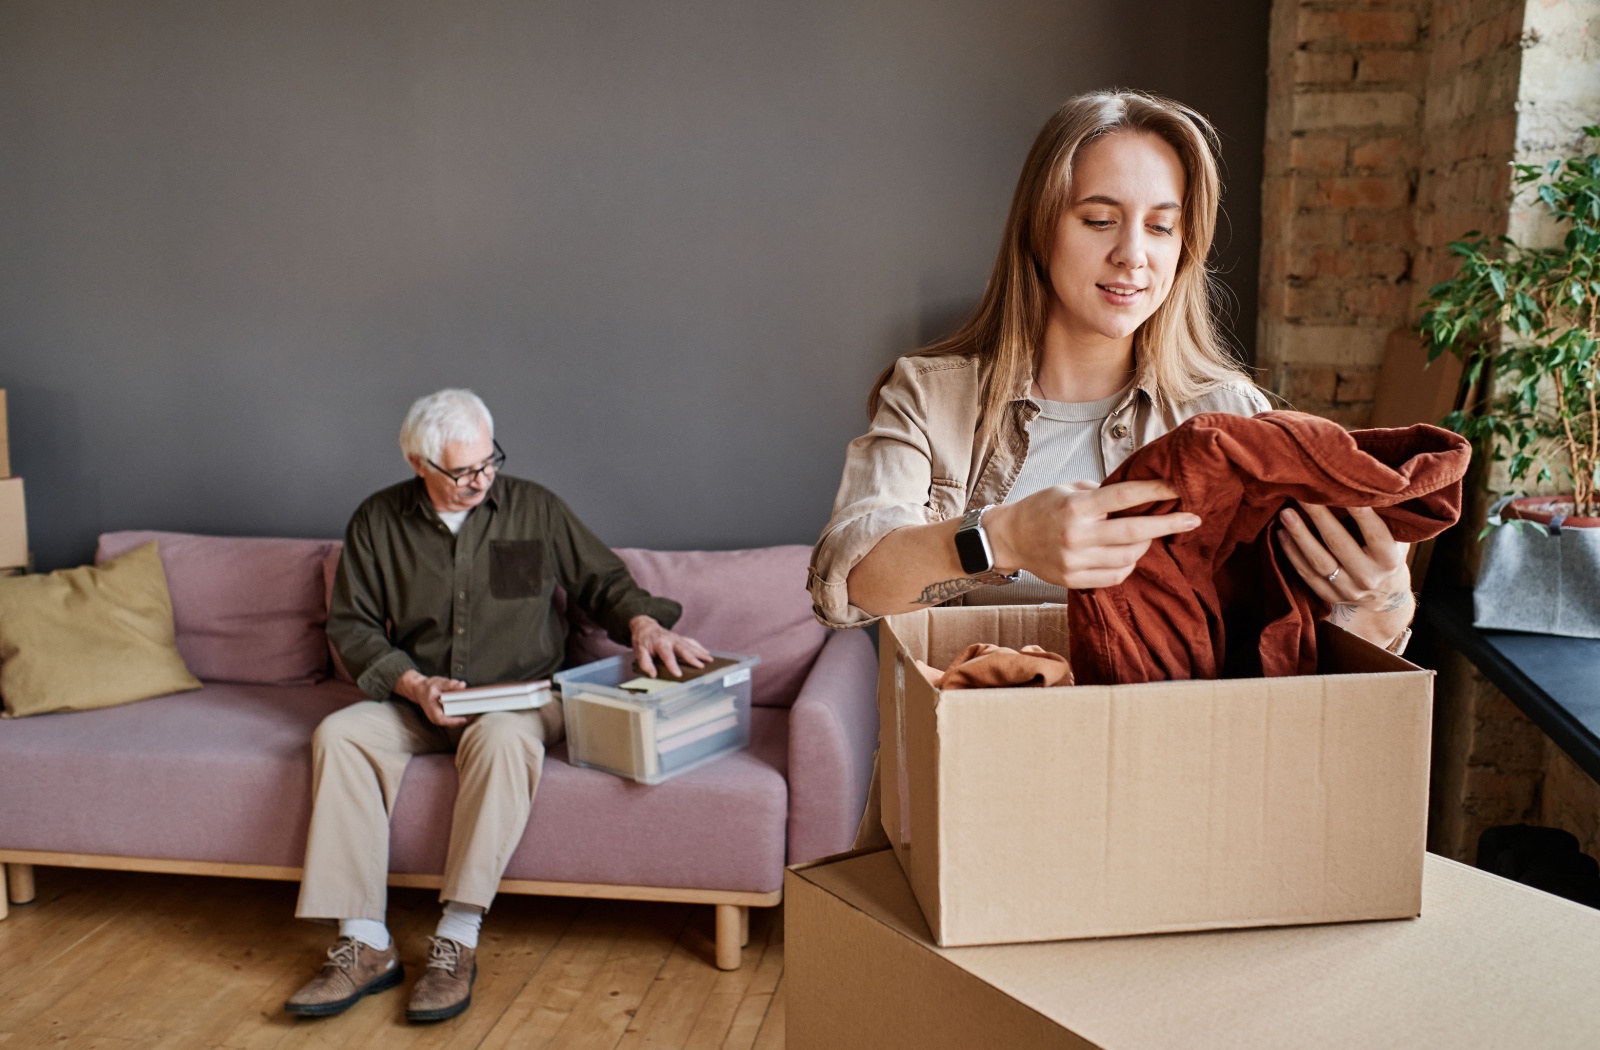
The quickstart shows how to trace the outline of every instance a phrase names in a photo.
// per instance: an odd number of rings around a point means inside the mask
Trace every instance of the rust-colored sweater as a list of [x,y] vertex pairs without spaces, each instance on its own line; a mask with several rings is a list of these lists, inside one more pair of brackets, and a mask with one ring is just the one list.
[[1375,507],[1396,539],[1410,544],[1438,535],[1458,519],[1471,446],[1457,434],[1429,425],[1348,432],[1330,421],[1304,413],[1279,410],[1250,417],[1216,414],[1199,415],[1137,451],[1104,482],[1163,478],[1179,489],[1179,499],[1134,509],[1142,513],[1194,512],[1203,522],[1192,532],[1155,541],[1127,580],[1119,586],[1072,592],[1069,603],[1071,666],[1078,684],[1110,684],[1168,680],[1313,674],[1317,666],[1315,625],[1331,611],[1304,583],[1271,537],[1276,514],[1292,500],[1335,507]]

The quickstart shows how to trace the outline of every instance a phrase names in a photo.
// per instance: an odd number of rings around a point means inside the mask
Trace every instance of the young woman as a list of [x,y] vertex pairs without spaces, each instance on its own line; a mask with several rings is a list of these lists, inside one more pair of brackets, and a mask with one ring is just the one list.
[[[1164,482],[1099,483],[1134,450],[1201,412],[1257,413],[1271,407],[1216,335],[1206,268],[1220,200],[1216,133],[1204,118],[1169,99],[1115,90],[1078,96],[1061,107],[1037,136],[1016,188],[997,261],[977,310],[952,337],[897,361],[880,378],[869,401],[871,430],[851,443],[833,515],[813,553],[810,583],[817,616],[833,627],[847,627],[960,597],[969,604],[1063,601],[1067,590],[1121,583],[1154,539],[1197,527],[1194,514],[1109,516],[1178,495]],[[1364,536],[1358,543],[1323,506],[1284,511],[1280,536],[1287,558],[1343,626],[1385,647],[1400,648],[1413,610],[1404,548],[1368,508],[1351,510]]]

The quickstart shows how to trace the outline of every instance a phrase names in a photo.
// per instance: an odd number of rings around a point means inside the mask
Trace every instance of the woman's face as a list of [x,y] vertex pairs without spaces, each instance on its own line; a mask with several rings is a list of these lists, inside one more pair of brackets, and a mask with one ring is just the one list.
[[1053,294],[1049,322],[1063,326],[1076,339],[1127,340],[1169,295],[1182,249],[1181,205],[1186,187],[1185,173],[1177,152],[1161,138],[1148,133],[1123,131],[1097,139],[1078,152],[1072,176],[1071,198],[1057,226],[1048,267]]

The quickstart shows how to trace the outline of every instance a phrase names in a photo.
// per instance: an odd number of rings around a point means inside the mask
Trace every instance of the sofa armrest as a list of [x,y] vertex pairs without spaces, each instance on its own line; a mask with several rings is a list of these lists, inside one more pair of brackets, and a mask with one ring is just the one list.
[[826,640],[793,705],[790,716],[788,754],[789,808],[788,863],[801,863],[851,848],[866,800],[878,736],[877,686],[878,662],[872,641],[864,630],[836,631]]

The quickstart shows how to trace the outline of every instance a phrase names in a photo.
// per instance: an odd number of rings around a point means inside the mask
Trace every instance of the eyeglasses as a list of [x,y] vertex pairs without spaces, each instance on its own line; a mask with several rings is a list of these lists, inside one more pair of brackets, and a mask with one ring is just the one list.
[[492,478],[505,463],[507,456],[496,441],[492,441],[495,452],[484,465],[474,468],[462,468],[452,471],[441,467],[430,459],[423,460],[434,470],[453,481],[458,488],[475,483],[481,476],[488,475]]

